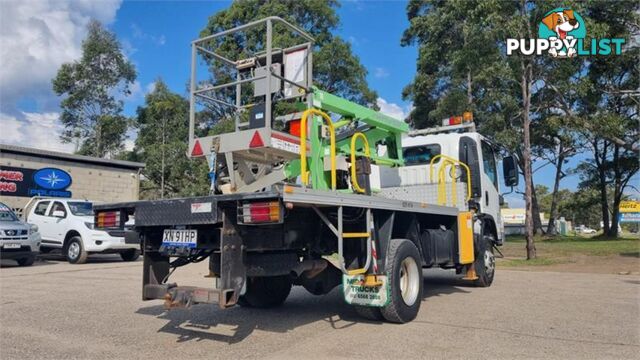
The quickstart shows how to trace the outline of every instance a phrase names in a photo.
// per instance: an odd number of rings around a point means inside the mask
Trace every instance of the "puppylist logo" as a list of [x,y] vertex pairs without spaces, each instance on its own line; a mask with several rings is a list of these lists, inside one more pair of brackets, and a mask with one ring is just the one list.
[[537,39],[521,39],[509,38],[506,42],[507,55],[512,55],[516,50],[525,55],[541,55],[546,52],[551,56],[562,58],[580,56],[621,54],[625,39],[619,38],[606,38],[586,40],[586,28],[584,20],[576,11],[566,8],[556,8],[546,13],[539,23]]

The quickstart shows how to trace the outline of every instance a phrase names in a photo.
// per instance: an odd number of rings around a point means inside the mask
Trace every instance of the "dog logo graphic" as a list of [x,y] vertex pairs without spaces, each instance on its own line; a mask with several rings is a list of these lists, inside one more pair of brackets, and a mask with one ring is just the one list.
[[560,41],[565,45],[558,49],[552,46],[549,50],[549,54],[554,57],[574,57],[577,53],[575,46],[577,39],[584,39],[586,35],[586,31],[583,18],[578,13],[571,9],[557,8],[545,14],[539,26],[539,38],[547,39],[552,42],[556,42]]

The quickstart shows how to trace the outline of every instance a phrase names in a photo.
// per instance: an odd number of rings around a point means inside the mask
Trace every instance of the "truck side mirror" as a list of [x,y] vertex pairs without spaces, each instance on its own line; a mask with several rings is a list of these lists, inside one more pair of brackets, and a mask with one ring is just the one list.
[[517,186],[519,183],[519,175],[516,161],[514,156],[510,155],[503,158],[503,170],[504,182],[506,186],[513,187]]

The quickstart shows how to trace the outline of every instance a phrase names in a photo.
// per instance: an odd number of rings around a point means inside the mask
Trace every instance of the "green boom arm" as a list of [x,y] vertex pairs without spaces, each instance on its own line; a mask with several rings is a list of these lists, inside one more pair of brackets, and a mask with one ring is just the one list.
[[[404,164],[402,156],[401,137],[403,133],[408,133],[410,127],[405,122],[363,106],[318,89],[313,87],[313,106],[322,110],[339,114],[345,118],[352,120],[357,120],[370,126],[370,128],[364,131],[371,147],[370,151],[372,160],[377,164],[389,166],[401,166]],[[350,137],[337,143],[337,152],[345,154],[350,154]],[[382,157],[377,155],[376,148],[376,144],[383,142],[387,147],[387,155]],[[338,127],[350,123],[341,121],[335,124]],[[364,151],[358,151],[358,155],[364,155]]]

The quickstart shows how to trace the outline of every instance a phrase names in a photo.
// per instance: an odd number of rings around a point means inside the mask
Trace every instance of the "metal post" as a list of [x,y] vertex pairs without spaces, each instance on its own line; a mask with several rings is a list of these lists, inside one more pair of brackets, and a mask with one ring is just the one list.
[[195,102],[196,80],[196,63],[197,53],[196,44],[192,43],[191,73],[190,82],[190,96],[189,119],[189,147],[193,142],[194,138],[195,124]]
[[237,84],[236,87],[235,101],[236,109],[234,117],[235,117],[235,132],[239,131],[240,117],[241,94],[241,82],[240,84],[241,77],[240,70],[236,69],[237,74],[236,77]]
[[266,63],[267,71],[266,91],[265,118],[265,126],[270,129],[272,120],[271,117],[272,111],[271,113],[272,106],[271,87],[272,75],[271,77],[272,57],[272,20],[269,18],[267,21],[266,44],[266,55],[267,59]]

